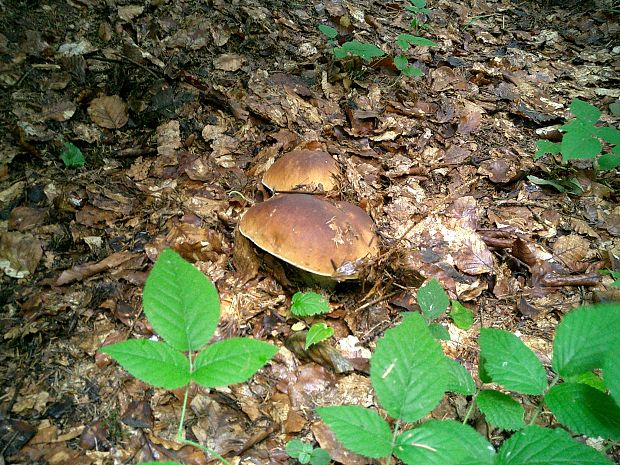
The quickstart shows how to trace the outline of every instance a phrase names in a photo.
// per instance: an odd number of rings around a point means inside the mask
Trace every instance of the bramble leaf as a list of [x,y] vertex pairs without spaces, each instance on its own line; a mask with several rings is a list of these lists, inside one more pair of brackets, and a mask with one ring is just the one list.
[[473,324],[474,320],[474,316],[473,311],[469,309],[462,304],[456,300],[451,300],[451,310],[449,316],[457,327],[463,330],[467,330],[471,328]]
[[161,252],[146,281],[143,293],[144,312],[153,328],[168,344],[180,351],[198,350],[211,338],[215,331],[220,317],[220,305],[217,290],[204,274],[171,249],[166,249]]
[[318,30],[319,28],[320,32],[330,39],[334,39],[338,36],[338,31],[335,29],[331,27],[324,24],[320,24],[319,26],[318,24]]
[[311,454],[310,461],[311,465],[327,465],[331,461],[331,457],[327,450],[320,448],[314,448]]
[[604,154],[597,160],[599,169],[604,171],[614,169],[620,166],[620,146],[617,146],[614,151]]
[[205,387],[217,387],[240,383],[247,380],[278,352],[278,348],[271,344],[253,339],[237,337],[215,342],[199,352],[194,362],[195,370],[192,374],[192,379],[197,383]]
[[481,412],[485,415],[486,421],[490,424],[498,428],[505,430],[512,431],[520,429],[525,426],[524,417],[524,408],[514,399],[508,395],[498,391],[490,390],[481,390],[476,398],[476,403]]
[[601,138],[607,142],[614,145],[620,145],[620,131],[614,127],[608,126],[604,126],[595,128],[595,133],[597,137]]
[[316,409],[317,413],[333,432],[338,440],[346,448],[358,454],[372,458],[384,458],[392,453],[392,435],[389,424],[375,411],[358,406],[352,405],[350,406],[340,406],[320,407]]
[[411,45],[418,46],[425,46],[430,47],[437,46],[437,43],[429,39],[409,34],[402,33],[397,36],[395,41],[399,47],[403,50],[408,50]]
[[405,69],[409,64],[408,59],[403,55],[397,55],[393,60],[394,64],[397,69],[401,71]]
[[304,350],[306,350],[310,347],[315,344],[323,341],[327,339],[333,335],[334,329],[324,323],[318,323],[312,325],[307,333]]
[[416,421],[424,416],[438,404],[444,395],[449,377],[446,359],[439,344],[432,336],[422,316],[417,313],[410,313],[400,325],[385,332],[384,337],[377,341],[376,349],[371,359],[371,381],[380,404],[390,416],[408,422]]
[[536,144],[538,151],[534,154],[534,158],[537,159],[543,156],[548,153],[551,154],[555,154],[560,153],[561,149],[561,143],[556,143],[546,140],[537,140]]
[[128,372],[135,377],[153,386],[168,389],[176,389],[186,386],[190,379],[190,369],[189,360],[180,352],[163,342],[153,341],[145,339],[132,339],[102,347],[99,351],[111,356]]
[[558,421],[566,426],[572,431],[592,437],[600,436],[606,439],[620,440],[620,408],[611,397],[588,385],[575,383],[564,383],[552,387],[545,397],[545,403],[556,417]]
[[441,465],[492,465],[495,452],[491,444],[471,427],[452,420],[439,421],[431,419],[416,427],[400,434],[397,438],[394,454],[404,462],[408,464]]
[[571,113],[577,118],[593,126],[599,119],[601,115],[601,111],[596,107],[590,104],[579,99],[575,99],[571,102],[570,109]]
[[314,292],[297,292],[293,295],[292,300],[291,311],[294,315],[302,317],[328,313],[332,311],[326,298],[319,294]]
[[615,328],[620,328],[620,303],[607,303],[591,306],[580,307],[566,314],[557,328],[553,348],[553,370],[563,376],[578,375],[587,371],[602,367],[611,347],[620,344],[620,332]]
[[518,337],[511,333],[502,330],[490,328],[482,328],[480,334],[480,356],[485,369],[495,383],[501,384],[505,388],[526,394],[541,394],[547,386],[546,372],[542,364],[535,355]]
[[449,341],[450,339],[450,335],[448,329],[440,323],[429,323],[429,329],[432,335],[438,340],[442,340]]
[[616,404],[620,406],[620,345],[616,345],[609,348],[609,352],[606,356],[603,366],[603,379],[611,395],[616,400]]
[[550,429],[532,425],[525,428],[513,434],[499,449],[495,465],[568,465],[612,465],[612,463],[596,450],[571,438],[567,432],[561,429]]
[[580,120],[574,120],[563,127],[566,132],[563,137],[561,144],[561,151],[564,160],[583,159],[588,159],[593,158],[601,153],[602,146],[599,140],[593,136],[593,131],[594,127],[589,126]]
[[335,58],[340,59],[345,57],[349,54],[362,58],[366,61],[370,61],[372,58],[384,56],[385,52],[374,44],[364,43],[357,40],[353,40],[342,44],[341,46],[334,49]]
[[437,280],[433,278],[418,289],[417,294],[416,294],[418,303],[425,318],[429,321],[436,319],[446,310],[450,303],[449,297]]
[[306,464],[310,462],[311,456],[313,449],[314,449],[312,445],[301,441],[302,440],[294,439],[286,443],[285,449],[289,457],[296,459],[302,464]]
[[85,159],[83,154],[81,150],[71,142],[65,142],[63,145],[63,150],[60,156],[66,168],[83,167],[85,163]]
[[448,378],[447,391],[457,393],[463,395],[473,395],[476,390],[476,385],[469,371],[459,363],[453,359],[447,358],[449,369],[449,374]]

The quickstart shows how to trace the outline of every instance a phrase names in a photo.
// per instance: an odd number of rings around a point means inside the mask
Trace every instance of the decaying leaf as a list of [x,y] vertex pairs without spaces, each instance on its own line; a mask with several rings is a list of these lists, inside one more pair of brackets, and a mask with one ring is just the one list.
[[128,121],[128,115],[127,106],[123,100],[117,95],[112,96],[106,96],[93,99],[90,104],[87,111],[93,122],[102,127],[110,129],[118,129],[123,127]]

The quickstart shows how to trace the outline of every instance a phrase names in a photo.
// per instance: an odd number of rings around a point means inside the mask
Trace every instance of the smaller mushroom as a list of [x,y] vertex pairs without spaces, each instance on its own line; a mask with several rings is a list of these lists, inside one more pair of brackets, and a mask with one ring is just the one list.
[[357,270],[353,267],[348,275],[342,277],[338,272],[340,267],[378,254],[379,250],[374,222],[361,208],[346,202],[332,202],[309,194],[282,194],[251,207],[244,215],[239,224],[239,232],[259,248],[300,270],[306,271],[309,276],[301,274],[303,280],[331,287],[338,280],[358,279]]
[[341,173],[335,160],[329,153],[318,150],[305,150],[294,150],[282,156],[265,172],[262,182],[271,192],[295,191],[304,192],[329,191],[335,188]]

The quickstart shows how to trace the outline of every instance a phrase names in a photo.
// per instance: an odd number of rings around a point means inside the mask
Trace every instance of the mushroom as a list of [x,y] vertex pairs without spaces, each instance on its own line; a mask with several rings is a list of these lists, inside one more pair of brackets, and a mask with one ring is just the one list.
[[286,154],[274,162],[272,166],[265,172],[262,182],[272,192],[293,190],[311,192],[321,189],[327,191],[335,188],[340,171],[336,162],[326,151],[302,150],[294,150]]
[[[369,256],[377,256],[379,249],[373,221],[361,208],[346,202],[339,201],[333,202],[309,194],[282,194],[251,207],[244,215],[239,224],[239,232],[259,248],[300,270],[307,272],[301,274],[303,280],[331,287],[338,281],[358,278],[355,262]],[[344,265],[348,272],[343,273],[339,268]]]

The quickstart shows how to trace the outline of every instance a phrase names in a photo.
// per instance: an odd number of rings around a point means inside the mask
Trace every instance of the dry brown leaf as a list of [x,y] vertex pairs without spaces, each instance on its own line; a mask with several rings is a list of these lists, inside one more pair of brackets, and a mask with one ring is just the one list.
[[124,126],[128,120],[128,115],[127,106],[123,100],[117,95],[112,96],[106,96],[93,99],[87,111],[93,122],[99,126],[110,129],[118,129]]
[[23,278],[33,273],[37,267],[43,255],[43,250],[40,241],[31,234],[18,232],[2,232],[0,235],[0,268],[8,276],[15,278]]
[[76,281],[85,279],[95,274],[114,268],[131,259],[138,254],[135,254],[127,252],[116,252],[99,262],[91,262],[80,265],[77,265],[70,269],[63,271],[57,280],[56,285],[60,286],[71,283]]
[[579,234],[587,235],[594,238],[601,239],[598,233],[583,220],[575,218],[570,218],[570,225],[575,232]]
[[574,271],[580,269],[579,263],[587,256],[589,249],[589,241],[578,235],[573,234],[565,236],[559,237],[553,245],[553,252],[556,258],[564,264],[570,269]]
[[472,233],[464,238],[462,242],[463,247],[455,257],[455,265],[461,270],[469,274],[477,275],[493,271],[493,256],[484,242],[476,233]]
[[213,64],[215,68],[220,70],[233,72],[239,70],[242,66],[245,61],[245,57],[242,55],[233,53],[221,55],[215,59]]

